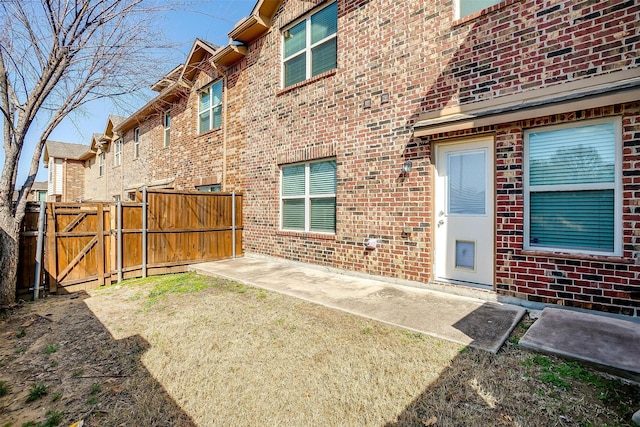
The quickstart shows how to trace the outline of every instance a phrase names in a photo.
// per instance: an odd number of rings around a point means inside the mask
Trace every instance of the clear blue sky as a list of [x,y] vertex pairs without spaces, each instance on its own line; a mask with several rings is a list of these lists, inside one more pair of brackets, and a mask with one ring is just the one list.
[[[178,12],[169,12],[164,20],[165,26],[165,36],[169,42],[178,44],[179,48],[171,54],[172,62],[167,64],[167,72],[184,61],[192,45],[195,38],[201,38],[217,45],[223,46],[228,43],[228,33],[239,20],[249,15],[257,0],[209,0],[190,6],[188,11]],[[127,116],[140,107],[153,96],[153,92],[149,91],[148,98],[133,101],[127,111],[118,111],[108,102],[98,102],[88,105],[85,111],[67,118],[52,134],[50,139],[59,141],[76,143],[89,145],[92,133],[102,133],[106,125],[107,115],[112,114]],[[34,147],[35,141],[38,135],[37,129],[32,129],[21,157],[16,186],[20,188],[26,178]],[[42,164],[35,180],[45,181],[47,176]],[[0,169],[4,163],[4,151],[0,143]]]

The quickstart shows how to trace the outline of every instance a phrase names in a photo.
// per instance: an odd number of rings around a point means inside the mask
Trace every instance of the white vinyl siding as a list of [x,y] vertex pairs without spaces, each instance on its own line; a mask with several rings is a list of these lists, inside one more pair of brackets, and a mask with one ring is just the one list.
[[202,90],[199,96],[199,110],[198,133],[203,133],[221,126],[222,122],[222,93],[223,89],[222,80],[221,80]]
[[621,255],[621,124],[619,119],[607,119],[528,130],[525,134],[525,249],[574,252],[607,255]]
[[337,68],[337,15],[338,7],[336,1],[283,31],[283,62],[282,67],[283,87],[287,87],[333,69]]
[[53,158],[49,158],[48,167],[48,195],[54,195],[55,193],[55,183],[54,179],[55,175],[54,166],[54,160]]
[[325,233],[335,233],[336,227],[336,160],[325,160],[285,166],[281,168],[281,229],[285,230],[306,231]]

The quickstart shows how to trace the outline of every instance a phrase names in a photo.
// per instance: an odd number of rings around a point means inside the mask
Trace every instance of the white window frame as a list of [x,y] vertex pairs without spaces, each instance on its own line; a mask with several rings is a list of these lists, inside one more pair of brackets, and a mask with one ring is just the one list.
[[121,165],[122,163],[122,139],[118,138],[114,143],[114,166],[116,167]]
[[[461,9],[462,11],[461,2],[465,0],[455,0],[454,4],[455,12],[455,19],[457,20],[467,17],[465,16],[469,16],[472,14],[465,15],[461,15]],[[502,2],[504,0],[498,0],[493,4],[489,6],[487,6],[477,11],[472,13],[473,14],[477,12],[479,12]]]
[[101,177],[104,176],[104,164],[105,156],[104,152],[100,152],[98,155],[98,169],[99,175],[97,176]]
[[206,185],[196,186],[196,190],[200,192],[221,192],[222,188],[221,184],[208,184],[210,185]]
[[[223,79],[219,79],[209,85],[198,93],[198,116],[197,128],[198,134],[202,134],[218,128],[222,127],[223,108],[224,86]],[[209,94],[210,104],[208,108],[204,110],[200,110],[200,98],[204,92]],[[209,111],[209,128],[203,131],[200,127],[201,123],[200,116]],[[214,99],[213,94],[213,89],[217,84],[221,84],[221,95],[219,103],[215,104],[213,102]],[[213,127],[214,115],[214,110],[219,106],[221,110],[220,118],[221,117],[220,125],[216,127]]]
[[[280,166],[280,214],[279,223],[281,231],[302,232],[308,232],[318,234],[335,235],[337,230],[337,199],[336,201],[336,231],[332,232],[328,232],[313,230],[310,229],[311,217],[311,199],[330,198],[338,199],[335,192],[326,194],[312,195],[309,194],[310,186],[310,165],[313,163],[318,163],[332,161],[336,161],[336,158],[325,158],[323,159],[287,164]],[[305,165],[305,194],[301,196],[283,196],[284,179],[283,172],[286,167],[297,166],[300,165]],[[305,209],[305,225],[304,230],[298,229],[288,229],[283,227],[284,200],[289,200],[291,199],[304,199]],[[336,188],[337,186],[337,174],[336,176]]]
[[[575,122],[529,129],[524,131],[523,176],[524,204],[524,237],[523,248],[530,251],[596,255],[605,256],[622,256],[622,177],[622,123],[620,117],[606,118]],[[547,247],[530,244],[530,227],[531,223],[530,212],[530,192],[557,191],[604,190],[606,189],[614,189],[614,252],[594,251],[586,249]],[[613,123],[615,131],[615,175],[613,183],[566,184],[550,185],[529,185],[529,133],[549,131],[565,128],[579,128],[602,123]]]
[[134,159],[138,159],[140,156],[140,146],[139,148],[140,142],[140,134],[139,129],[137,126],[133,131],[134,151]]
[[[332,2],[319,9],[295,21],[283,29],[281,36],[282,43],[281,44],[281,88],[290,87],[286,86],[285,63],[296,57],[304,54],[306,58],[305,66],[306,64],[305,79],[298,83],[303,82],[312,78],[312,50],[317,46],[337,37],[337,31],[334,33],[312,44],[311,43],[311,17],[337,2]],[[306,21],[306,29],[305,34],[306,38],[305,43],[305,48],[285,58],[285,36],[288,30],[294,27],[302,21]],[[290,86],[297,84],[296,82]]]
[[171,117],[171,112],[172,111],[168,110],[163,113],[162,119],[163,121],[163,127],[164,131],[163,136],[163,147],[165,148],[169,147],[170,143],[170,139]]

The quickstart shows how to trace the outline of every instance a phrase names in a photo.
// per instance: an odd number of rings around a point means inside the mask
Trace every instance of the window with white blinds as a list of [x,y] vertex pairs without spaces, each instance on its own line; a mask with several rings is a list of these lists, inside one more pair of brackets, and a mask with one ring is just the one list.
[[283,31],[283,87],[287,87],[337,67],[337,15],[338,7],[336,1],[287,29]]
[[336,205],[336,160],[325,160],[285,166],[281,168],[281,229],[286,230],[307,231],[329,233],[335,233]]
[[222,121],[222,103],[223,81],[220,80],[201,91],[199,98],[199,117],[198,132],[203,133],[210,130],[221,127]]
[[621,130],[619,120],[599,120],[584,123],[529,130],[525,134],[525,248],[532,249],[573,251],[600,254],[621,254],[620,219],[620,140]]

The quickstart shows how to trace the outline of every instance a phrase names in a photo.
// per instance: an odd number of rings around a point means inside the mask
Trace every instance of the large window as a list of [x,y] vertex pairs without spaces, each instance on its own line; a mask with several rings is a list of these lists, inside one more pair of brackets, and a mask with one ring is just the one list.
[[329,70],[335,69],[337,65],[337,3],[333,3],[328,6],[307,17],[283,32],[283,86],[286,87],[305,80]]
[[170,144],[170,134],[171,118],[170,111],[166,111],[163,115],[163,125],[164,129],[163,146],[167,148]]
[[285,230],[308,231],[330,233],[335,233],[336,207],[336,160],[310,162],[286,166],[281,168],[281,228]]
[[620,146],[621,125],[619,120],[599,120],[584,123],[536,129],[525,132],[525,249],[556,250],[600,254],[619,255],[621,251],[621,239]]
[[122,161],[122,141],[123,140],[119,139],[115,141],[114,146],[114,166],[120,166]]
[[465,17],[474,13],[490,7],[501,2],[503,0],[456,0],[456,18],[459,19]]
[[222,79],[202,91],[199,98],[199,133],[203,133],[221,126],[222,116]]

